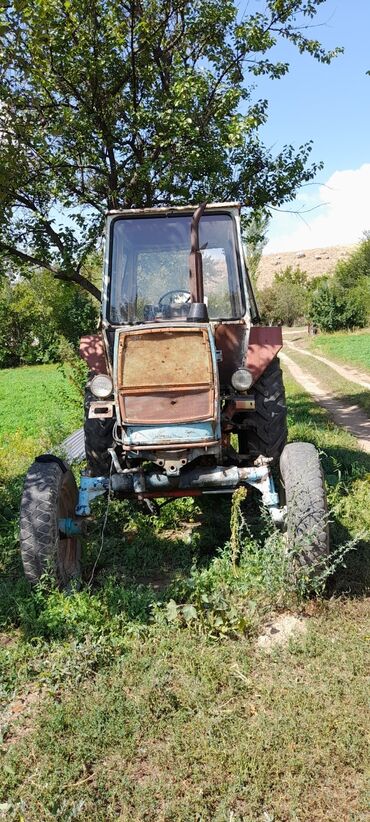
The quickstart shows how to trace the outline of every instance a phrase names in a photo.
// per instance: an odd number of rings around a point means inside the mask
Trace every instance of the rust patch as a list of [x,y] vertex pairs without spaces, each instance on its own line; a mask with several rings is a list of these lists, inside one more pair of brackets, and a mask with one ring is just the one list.
[[251,372],[253,376],[253,380],[256,381],[276,355],[282,347],[283,343],[282,338],[282,331],[281,327],[269,327],[255,326],[250,329],[249,342],[244,364]]
[[206,390],[186,392],[177,391],[173,392],[165,391],[161,392],[153,391],[149,394],[127,394],[123,401],[123,408],[125,423],[133,424],[139,420],[141,424],[154,424],[173,423],[186,423],[192,418],[199,420],[206,420],[213,416],[213,392],[209,392],[206,386]]
[[173,386],[196,386],[200,384],[209,383],[212,375],[212,367],[210,350],[207,333],[200,329],[190,329],[173,330],[165,329],[153,329],[125,332],[120,335],[120,347],[122,347],[121,363],[122,382],[120,386],[126,389],[133,388],[149,388],[161,385],[169,388]]
[[218,362],[221,387],[229,386],[232,374],[239,368],[243,366],[247,344],[248,330],[244,322],[235,323],[221,323],[215,327],[215,340],[216,348],[222,352],[222,361]]
[[81,358],[85,360],[89,367],[90,371],[94,373],[107,374],[108,372],[105,355],[105,351],[102,336],[99,332],[99,334],[89,335],[83,336],[80,341],[79,351]]
[[180,443],[175,443],[171,440],[167,442],[161,442],[153,444],[145,445],[141,444],[139,445],[131,443],[127,445],[123,444],[121,446],[124,451],[134,451],[136,452],[153,451],[154,448],[156,452],[161,450],[170,451],[178,451],[181,446],[181,449],[198,448],[204,448],[206,452],[212,446],[219,446],[219,440],[184,441]]
[[[202,495],[202,489],[187,489],[161,490],[150,492],[145,492],[145,494],[140,494],[136,495],[137,498],[141,499],[150,498],[150,499],[161,498],[174,497],[172,498],[181,497],[196,497]],[[135,495],[131,495],[134,499]]]
[[176,329],[149,328],[125,332],[120,334],[118,365],[119,397],[121,416],[124,424],[147,424],[182,423],[205,420],[214,418],[215,400],[215,385],[210,344],[207,329],[189,327]]

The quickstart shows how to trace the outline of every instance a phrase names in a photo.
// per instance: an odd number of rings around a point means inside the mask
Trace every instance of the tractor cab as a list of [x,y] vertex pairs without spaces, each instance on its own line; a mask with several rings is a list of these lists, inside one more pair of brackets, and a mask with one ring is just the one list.
[[[214,205],[199,209],[152,209],[142,212],[131,211],[108,215],[107,228],[107,254],[103,316],[107,324],[120,325],[182,320],[188,320],[192,302],[205,302],[209,321],[239,321],[250,314],[250,288],[247,278],[240,241],[238,206],[231,204],[226,206]],[[197,260],[201,268],[201,284],[197,281],[192,264]],[[201,286],[201,295],[197,290]]]

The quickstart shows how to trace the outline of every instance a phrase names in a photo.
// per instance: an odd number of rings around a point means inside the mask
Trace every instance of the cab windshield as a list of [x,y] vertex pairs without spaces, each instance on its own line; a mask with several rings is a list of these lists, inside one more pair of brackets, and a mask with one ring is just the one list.
[[[110,300],[109,318],[112,323],[134,323],[165,319],[182,319],[187,316],[190,307],[189,274],[189,258],[192,215],[165,215],[134,218],[114,218],[111,229]],[[245,311],[236,250],[235,231],[232,217],[227,214],[207,214],[202,216],[199,226],[199,239],[203,262],[204,293],[210,319],[240,319]]]

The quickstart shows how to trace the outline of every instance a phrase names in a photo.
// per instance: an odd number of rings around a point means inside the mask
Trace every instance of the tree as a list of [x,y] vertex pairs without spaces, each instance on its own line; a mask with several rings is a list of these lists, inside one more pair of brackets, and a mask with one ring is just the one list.
[[256,285],[257,271],[262,256],[263,250],[268,241],[267,233],[269,222],[269,214],[262,210],[256,210],[249,219],[242,220],[244,244],[249,274]]
[[366,326],[370,316],[370,237],[366,233],[364,239],[346,260],[341,260],[337,263],[332,279],[325,278],[313,288],[310,310],[310,315],[313,322],[324,331],[330,332],[342,329]]
[[327,280],[313,290],[309,314],[313,324],[323,331],[332,332],[343,329],[351,329],[365,327],[367,323],[368,317],[362,289],[358,286],[346,289],[335,281]]
[[68,343],[76,349],[81,335],[96,328],[97,320],[96,302],[88,295],[71,283],[56,283],[49,271],[35,271],[27,278],[11,283],[9,279],[5,279],[0,290],[0,367],[13,367],[19,365],[59,361],[61,342],[65,348]]
[[76,282],[98,298],[100,293],[83,267],[101,232],[105,209],[180,203],[210,199],[239,199],[252,210],[289,201],[300,184],[312,178],[320,165],[308,165],[311,142],[295,150],[288,144],[275,156],[260,143],[257,131],[267,118],[267,100],[253,100],[253,82],[260,74],[279,79],[288,71],[289,65],[274,58],[274,46],[281,38],[322,62],[329,62],[338,50],[326,52],[317,40],[307,37],[307,28],[325,0],[266,0],[265,11],[258,9],[238,20],[237,5],[233,0],[108,0],[8,0],[0,21],[2,64],[0,76],[0,255],[7,266],[7,259],[49,270],[57,279]]
[[350,288],[362,281],[365,289],[368,291],[370,287],[370,236],[366,231],[363,239],[346,260],[339,260],[335,269],[335,278],[339,284],[346,288]]
[[262,290],[258,296],[258,303],[261,316],[264,321],[275,324],[279,323],[290,326],[294,325],[298,321],[304,321],[307,315],[309,300],[309,295],[310,283],[309,285],[307,274],[298,267],[294,269],[289,265],[286,269],[276,276],[271,286]]

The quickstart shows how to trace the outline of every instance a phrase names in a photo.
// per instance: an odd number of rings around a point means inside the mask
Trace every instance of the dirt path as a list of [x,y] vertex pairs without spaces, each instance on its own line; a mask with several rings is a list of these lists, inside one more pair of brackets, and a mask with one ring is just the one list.
[[341,365],[320,355],[313,354],[302,347],[298,347],[289,341],[285,340],[284,345],[290,349],[297,351],[297,353],[306,355],[323,363],[339,374],[339,375],[352,382],[353,382],[370,391],[370,380],[365,373],[348,366]]
[[[370,420],[362,410],[356,405],[352,405],[342,402],[330,392],[326,391],[314,377],[308,374],[288,356],[284,353],[280,352],[279,356],[282,362],[286,364],[293,378],[322,406],[327,410],[330,416],[336,424],[344,428],[351,434],[356,437],[361,447],[365,452],[370,453]],[[301,348],[296,350],[301,353]]]

